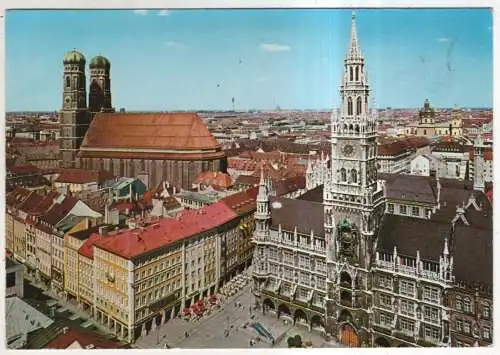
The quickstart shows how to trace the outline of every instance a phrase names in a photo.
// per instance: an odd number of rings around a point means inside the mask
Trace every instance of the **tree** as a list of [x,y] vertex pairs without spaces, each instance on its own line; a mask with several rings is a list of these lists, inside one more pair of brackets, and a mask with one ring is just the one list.
[[300,348],[302,347],[302,341],[301,336],[297,334],[297,336],[296,334],[294,338],[295,342],[294,340],[295,344],[295,347]]

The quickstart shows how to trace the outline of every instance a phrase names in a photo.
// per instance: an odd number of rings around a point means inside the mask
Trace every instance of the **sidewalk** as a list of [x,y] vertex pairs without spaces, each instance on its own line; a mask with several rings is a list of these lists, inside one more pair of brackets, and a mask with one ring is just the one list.
[[[61,308],[68,312],[78,316],[81,320],[81,324],[87,323],[87,327],[82,328],[88,328],[93,325],[102,333],[105,335],[109,335],[114,336],[108,329],[101,324],[97,323],[91,316],[90,314],[80,309],[75,305],[60,298],[56,293],[44,286],[44,283],[38,282],[32,277],[25,275],[25,282],[28,281],[32,286],[37,288],[42,291],[42,295],[43,294],[55,301],[47,301],[46,303],[48,307],[53,307],[56,314]],[[92,324],[88,325],[90,320]],[[69,320],[75,320],[74,318]]]

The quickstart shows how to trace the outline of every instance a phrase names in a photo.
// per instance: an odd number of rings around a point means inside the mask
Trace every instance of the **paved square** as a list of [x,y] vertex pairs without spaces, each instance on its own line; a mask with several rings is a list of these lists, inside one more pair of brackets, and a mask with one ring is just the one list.
[[[165,343],[174,348],[185,348],[189,349],[204,348],[250,348],[250,340],[260,336],[252,327],[242,328],[243,324],[250,321],[250,305],[254,303],[249,284],[236,295],[227,299],[222,308],[201,321],[192,322],[177,318],[171,320],[146,336],[138,338],[134,347],[139,348],[163,348]],[[299,325],[285,325],[283,321],[271,315],[262,315],[261,311],[256,312],[253,321],[257,321],[270,331],[275,338],[286,332],[287,334],[282,342],[273,347],[278,348],[287,348],[286,337],[299,334],[304,342],[308,340],[312,341],[313,347],[338,346],[334,343],[326,341],[320,334],[315,332],[309,333],[307,327]],[[255,343],[254,348],[270,348],[274,346],[266,339]],[[235,302],[241,302],[241,308],[235,306]],[[225,336],[225,329],[229,329],[229,336]],[[185,338],[185,331],[189,332],[189,337]]]

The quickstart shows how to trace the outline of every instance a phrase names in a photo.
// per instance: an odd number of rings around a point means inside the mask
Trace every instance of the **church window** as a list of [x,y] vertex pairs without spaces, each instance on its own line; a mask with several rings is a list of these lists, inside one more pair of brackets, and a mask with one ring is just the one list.
[[343,168],[341,170],[341,181],[344,182],[347,180],[346,174],[346,170],[347,169]]
[[66,86],[68,89],[71,85],[70,77],[68,76],[66,76]]
[[352,169],[351,172],[351,183],[357,183],[357,171],[354,169]]
[[350,69],[350,75],[349,80],[352,81],[353,81],[353,68],[352,67],[348,68]]
[[359,134],[360,130],[360,129],[359,125],[355,125],[355,132]]
[[353,102],[351,97],[349,97],[348,100],[348,105],[347,110],[348,108],[348,114],[349,116],[353,115]]
[[355,80],[358,81],[359,79],[359,68],[360,67],[356,66],[355,75]]
[[363,114],[362,113],[362,101],[361,97],[358,97],[357,100],[356,114],[359,115]]
[[456,299],[455,306],[456,310],[460,312],[463,311],[463,302],[460,296],[457,296]]

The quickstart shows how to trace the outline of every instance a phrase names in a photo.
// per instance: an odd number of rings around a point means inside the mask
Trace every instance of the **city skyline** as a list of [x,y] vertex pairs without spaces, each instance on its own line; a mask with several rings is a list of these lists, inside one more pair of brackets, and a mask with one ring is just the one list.
[[[74,48],[82,52],[88,61],[95,55],[105,55],[111,62],[111,83],[114,107],[130,110],[230,110],[235,97],[235,110],[262,109],[329,109],[339,104],[338,89],[349,38],[351,11],[346,9],[263,10],[88,10],[6,11],[6,111],[50,111],[60,109],[62,100],[62,58],[65,52]],[[372,93],[378,107],[419,108],[427,97],[435,107],[492,107],[492,15],[489,9],[379,9],[356,11],[359,41],[366,59]]]

